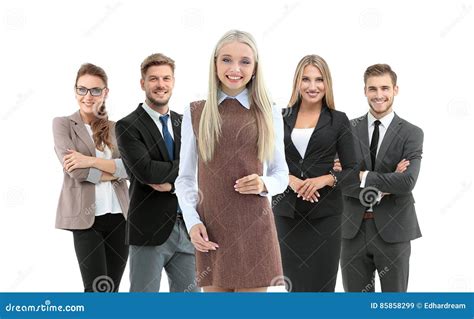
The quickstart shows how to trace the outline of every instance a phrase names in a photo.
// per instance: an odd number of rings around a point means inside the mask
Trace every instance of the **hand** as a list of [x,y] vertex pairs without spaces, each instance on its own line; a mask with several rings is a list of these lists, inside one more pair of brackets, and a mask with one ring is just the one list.
[[69,153],[63,157],[63,166],[66,171],[71,172],[75,169],[82,168],[86,168],[93,167],[95,157],[86,156],[77,151],[68,149],[67,152]]
[[336,159],[335,161],[334,159],[333,171],[338,172],[342,171],[342,166],[339,160],[340,159]]
[[297,193],[303,184],[303,180],[300,179],[292,175],[289,175],[289,185],[294,192]]
[[252,174],[241,178],[236,181],[234,186],[235,190],[241,194],[259,194],[263,192],[266,192],[267,190],[260,176],[256,174]]
[[[330,186],[330,183],[334,181],[333,177],[330,175],[325,175],[317,177],[305,179],[301,188],[299,189],[297,197],[301,197],[305,200],[308,200],[312,202],[317,202],[320,195],[318,190],[326,186]],[[316,195],[316,199],[314,196],[312,195]]]
[[[298,193],[304,183],[304,181],[292,175],[289,175],[289,185],[295,193]],[[301,198],[304,200],[309,201],[313,203],[318,201],[318,197],[320,196],[318,192],[314,192],[309,198]]]
[[147,184],[155,190],[161,192],[170,192],[172,188],[172,185],[169,183],[165,183],[161,184]]
[[209,250],[215,250],[219,248],[218,244],[210,241],[209,240],[207,233],[206,227],[201,223],[194,225],[189,232],[191,241],[196,249],[197,250],[201,252],[209,252]]
[[395,172],[399,173],[403,173],[407,168],[410,164],[409,160],[403,159],[397,164],[397,166]]

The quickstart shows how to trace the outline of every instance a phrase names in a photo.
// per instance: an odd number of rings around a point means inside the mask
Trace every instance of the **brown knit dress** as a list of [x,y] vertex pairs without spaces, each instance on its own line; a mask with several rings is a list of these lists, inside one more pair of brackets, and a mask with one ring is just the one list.
[[[196,275],[199,286],[216,286],[224,288],[254,288],[275,285],[282,273],[281,257],[272,210],[268,199],[259,195],[243,195],[234,190],[235,180],[254,173],[261,176],[263,172],[263,165],[258,159],[257,139],[258,135],[257,123],[251,111],[245,108],[235,99],[226,99],[219,106],[219,111],[222,121],[220,138],[211,161],[204,163],[199,157],[198,166],[198,186],[201,194],[197,209],[200,217],[207,229],[209,240],[216,242],[219,246],[218,250],[205,253],[196,251]],[[200,120],[205,101],[191,103],[191,115],[194,134],[198,137]]]

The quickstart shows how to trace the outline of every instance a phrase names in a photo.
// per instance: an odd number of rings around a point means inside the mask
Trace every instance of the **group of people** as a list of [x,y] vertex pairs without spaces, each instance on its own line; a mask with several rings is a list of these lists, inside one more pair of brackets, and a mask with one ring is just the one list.
[[287,290],[295,292],[333,292],[340,264],[344,289],[351,292],[375,291],[375,271],[379,274],[382,291],[407,291],[411,240],[421,236],[416,216],[412,192],[418,176],[422,153],[423,131],[393,113],[394,97],[398,94],[397,76],[388,64],[376,64],[368,67],[364,75],[364,90],[369,106],[368,113],[350,122],[344,112],[336,111],[330,70],[324,59],[316,55],[305,56],[299,61],[294,76],[292,93],[288,106],[282,110],[273,105],[263,79],[259,53],[254,38],[247,32],[231,30],[218,41],[211,57],[207,100],[191,102],[182,115],[171,110],[169,104],[174,85],[175,61],[163,54],[152,54],[142,62],[140,83],[146,99],[131,113],[116,123],[108,119],[105,103],[108,94],[107,77],[103,69],[93,64],[83,64],[76,75],[75,94],[80,109],[70,116],[54,118],[53,125],[55,150],[65,174],[56,217],[56,228],[71,230],[85,291],[100,291],[106,280],[110,291],[118,291],[127,260],[130,267],[130,292],[159,292],[163,268],[167,274],[170,292],[261,292],[272,286],[285,284]]

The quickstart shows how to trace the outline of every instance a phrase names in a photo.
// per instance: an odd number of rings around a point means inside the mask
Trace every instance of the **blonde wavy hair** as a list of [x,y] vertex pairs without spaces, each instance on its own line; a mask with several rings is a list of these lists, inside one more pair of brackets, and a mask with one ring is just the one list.
[[317,55],[307,55],[300,60],[295,71],[293,82],[292,94],[289,103],[288,107],[292,107],[294,105],[298,102],[301,102],[300,87],[303,75],[304,69],[307,65],[312,65],[319,69],[321,73],[326,90],[325,95],[323,99],[323,105],[325,105],[330,109],[335,109],[335,104],[334,100],[332,79],[330,71],[328,65],[325,60],[321,57]]
[[236,41],[248,45],[251,49],[253,53],[255,61],[254,77],[246,84],[249,92],[250,109],[254,115],[257,123],[258,133],[258,159],[262,162],[272,159],[274,148],[274,137],[272,111],[272,103],[265,85],[262,74],[261,65],[255,40],[252,35],[246,32],[237,30],[232,30],[225,33],[216,45],[212,55],[210,63],[208,96],[200,119],[199,128],[198,147],[202,160],[205,162],[211,161],[216,148],[216,144],[219,140],[221,133],[221,119],[218,108],[218,90],[220,86],[220,82],[217,75],[216,60],[220,50],[224,45]]

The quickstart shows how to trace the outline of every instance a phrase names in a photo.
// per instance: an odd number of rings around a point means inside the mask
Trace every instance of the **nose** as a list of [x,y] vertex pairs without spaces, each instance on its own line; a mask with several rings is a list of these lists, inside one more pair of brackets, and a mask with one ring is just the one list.
[[236,63],[232,65],[232,71],[239,72],[240,72],[240,67],[238,63]]

